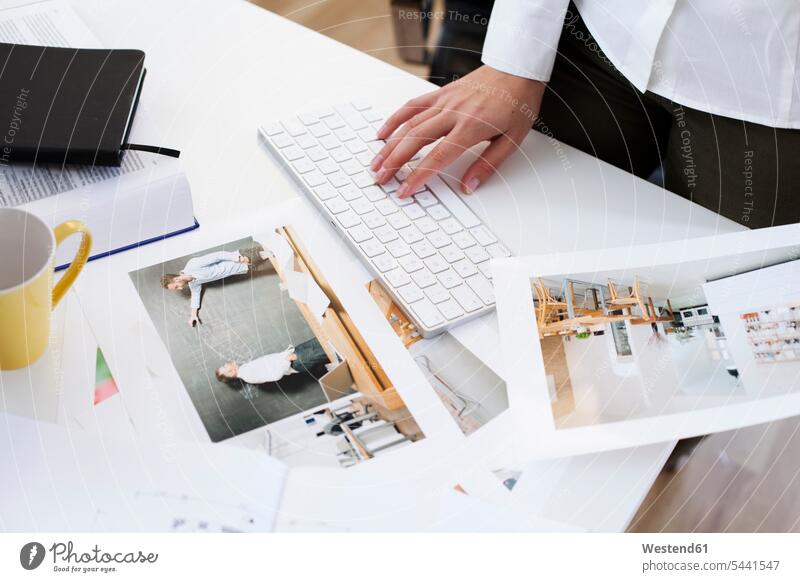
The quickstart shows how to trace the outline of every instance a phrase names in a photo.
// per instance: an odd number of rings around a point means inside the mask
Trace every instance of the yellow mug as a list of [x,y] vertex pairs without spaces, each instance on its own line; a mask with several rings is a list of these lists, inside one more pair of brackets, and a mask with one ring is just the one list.
[[[92,241],[90,232],[82,222],[68,221],[59,225],[53,230],[36,215],[14,208],[0,208],[0,371],[22,368],[36,361],[48,346],[51,312],[74,281],[86,263],[90,254]],[[71,264],[54,287],[54,259],[57,246],[73,233],[81,233],[82,239],[78,250]]]

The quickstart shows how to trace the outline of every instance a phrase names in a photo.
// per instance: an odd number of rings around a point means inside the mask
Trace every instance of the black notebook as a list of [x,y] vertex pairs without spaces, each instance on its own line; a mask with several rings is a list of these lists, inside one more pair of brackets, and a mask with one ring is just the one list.
[[0,165],[19,162],[86,164],[120,166],[144,78],[144,52],[136,50],[73,49],[0,43],[0,134]]

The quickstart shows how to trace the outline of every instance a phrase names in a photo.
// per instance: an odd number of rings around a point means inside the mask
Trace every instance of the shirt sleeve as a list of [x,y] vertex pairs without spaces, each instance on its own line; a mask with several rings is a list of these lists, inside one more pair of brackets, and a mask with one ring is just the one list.
[[199,282],[195,281],[191,281],[188,285],[191,293],[190,305],[192,309],[199,309],[201,304],[201,292],[202,286]]
[[518,76],[541,81],[548,81],[551,75],[568,5],[569,0],[497,0],[493,8],[483,49],[482,58],[483,63],[503,72]]
[[236,262],[238,263],[240,259],[240,255],[238,251],[218,251],[190,259],[185,266],[184,271],[189,271],[193,269],[201,268],[225,261]]

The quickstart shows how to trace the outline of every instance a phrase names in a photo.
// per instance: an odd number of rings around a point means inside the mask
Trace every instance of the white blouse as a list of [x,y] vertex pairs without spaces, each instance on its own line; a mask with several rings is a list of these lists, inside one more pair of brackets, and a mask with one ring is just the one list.
[[[579,12],[591,34],[610,62],[640,91],[649,91],[691,108],[774,127],[800,128],[800,81],[797,77],[797,67],[800,60],[800,0],[574,0]],[[483,62],[496,69],[519,76],[545,81],[549,80],[569,0],[496,0],[483,51]],[[568,28],[562,33],[579,35],[580,31]],[[592,41],[587,38],[587,47],[592,51]]]

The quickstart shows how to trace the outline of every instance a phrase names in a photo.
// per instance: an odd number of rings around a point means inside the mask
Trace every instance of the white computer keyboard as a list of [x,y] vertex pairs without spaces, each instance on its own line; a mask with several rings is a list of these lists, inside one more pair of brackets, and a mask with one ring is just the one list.
[[455,325],[493,310],[495,305],[489,262],[491,258],[510,256],[509,251],[438,175],[412,197],[401,199],[394,195],[400,180],[405,178],[419,159],[419,155],[398,172],[398,176],[382,186],[376,186],[369,164],[385,142],[377,140],[376,131],[383,124],[384,116],[368,104],[350,103],[261,126],[258,131],[262,140],[303,189],[306,195],[327,217],[365,264],[381,281],[424,337],[433,336]]

